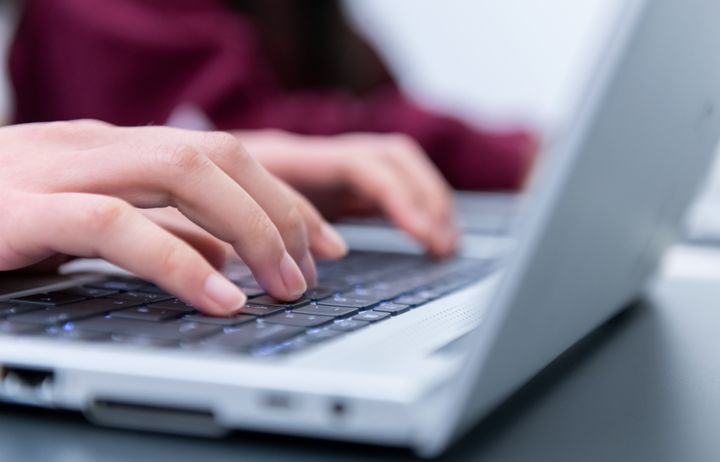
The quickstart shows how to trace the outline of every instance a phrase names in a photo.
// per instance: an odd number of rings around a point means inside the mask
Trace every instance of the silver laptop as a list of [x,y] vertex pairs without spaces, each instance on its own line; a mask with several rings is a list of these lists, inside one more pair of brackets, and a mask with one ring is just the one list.
[[34,286],[3,296],[0,305],[0,398],[12,402],[82,411],[91,421],[112,426],[217,436],[237,428],[408,447],[425,457],[439,454],[469,427],[569,347],[639,296],[663,251],[675,238],[685,210],[708,167],[720,130],[720,3],[713,0],[628,0],[605,53],[567,130],[544,156],[529,193],[522,199],[510,246],[503,251],[480,252],[472,238],[460,258],[435,263],[368,229],[352,231],[356,249],[345,261],[320,265],[320,285],[295,304],[280,304],[264,295],[244,266],[231,264],[228,275],[252,295],[244,314],[228,319],[207,318],[150,283],[134,279],[85,274],[48,286]]

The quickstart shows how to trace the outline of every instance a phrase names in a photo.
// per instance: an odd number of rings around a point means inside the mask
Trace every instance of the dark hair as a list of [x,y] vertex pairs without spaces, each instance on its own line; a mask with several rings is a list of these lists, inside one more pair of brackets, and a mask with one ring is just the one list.
[[231,7],[247,16],[256,23],[267,54],[283,84],[289,88],[337,87],[356,94],[362,95],[378,85],[392,80],[386,67],[375,51],[350,25],[345,17],[340,4],[337,0],[228,0]]

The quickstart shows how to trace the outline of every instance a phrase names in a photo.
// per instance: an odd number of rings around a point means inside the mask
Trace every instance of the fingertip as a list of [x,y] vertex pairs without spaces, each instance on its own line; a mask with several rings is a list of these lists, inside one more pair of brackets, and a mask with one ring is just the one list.
[[244,306],[247,300],[246,296],[238,287],[221,275],[213,272],[209,274],[204,283],[204,293],[214,304],[211,310],[214,314],[230,314],[235,312]]
[[302,294],[306,292],[308,284],[299,266],[298,265],[287,252],[285,252],[280,263],[280,275],[285,286],[286,296],[280,298],[284,299],[295,300],[302,296]]
[[335,258],[339,258],[346,255],[348,252],[348,247],[346,241],[336,229],[328,223],[323,223],[322,228],[322,235],[323,239],[327,244],[328,252]]
[[425,247],[426,251],[435,258],[444,258],[452,255],[456,252],[458,243],[458,232],[453,224],[441,223],[423,214],[417,214],[410,219],[406,230]]
[[459,245],[459,235],[457,231],[453,228],[448,228],[443,235],[443,240],[441,244],[441,251],[442,257],[448,257],[453,255],[457,252]]

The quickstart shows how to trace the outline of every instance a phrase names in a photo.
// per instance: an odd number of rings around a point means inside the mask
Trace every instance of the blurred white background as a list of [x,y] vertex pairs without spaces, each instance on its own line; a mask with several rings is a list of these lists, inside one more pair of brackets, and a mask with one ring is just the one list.
[[[445,110],[485,124],[528,123],[551,137],[570,115],[613,29],[614,21],[622,6],[621,0],[392,0],[345,0],[346,5],[358,26],[382,52],[406,90],[427,105]],[[691,214],[689,224],[691,237],[720,243],[720,155],[703,192]]]
[[544,128],[554,128],[566,117],[600,52],[620,5],[620,0],[442,0],[346,0],[346,4],[357,24],[383,53],[406,89],[427,104],[487,122],[502,123],[522,121]]

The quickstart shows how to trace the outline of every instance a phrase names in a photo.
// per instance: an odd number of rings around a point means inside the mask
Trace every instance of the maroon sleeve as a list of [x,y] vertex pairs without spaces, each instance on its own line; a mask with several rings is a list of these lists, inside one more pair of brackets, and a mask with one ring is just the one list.
[[283,89],[262,53],[262,48],[251,22],[237,14],[229,12],[221,0],[103,0],[102,6],[95,0],[26,0],[23,15],[11,50],[10,67],[16,100],[16,122],[96,118],[120,125],[160,124],[165,122],[175,108],[182,104],[191,104],[201,108],[220,129],[278,128],[304,134],[330,135],[352,131],[405,133],[417,139],[454,186],[463,189],[518,189],[532,159],[535,143],[534,135],[522,130],[500,133],[469,126],[454,118],[433,113],[417,106],[390,84],[361,99],[332,88],[290,92]]

